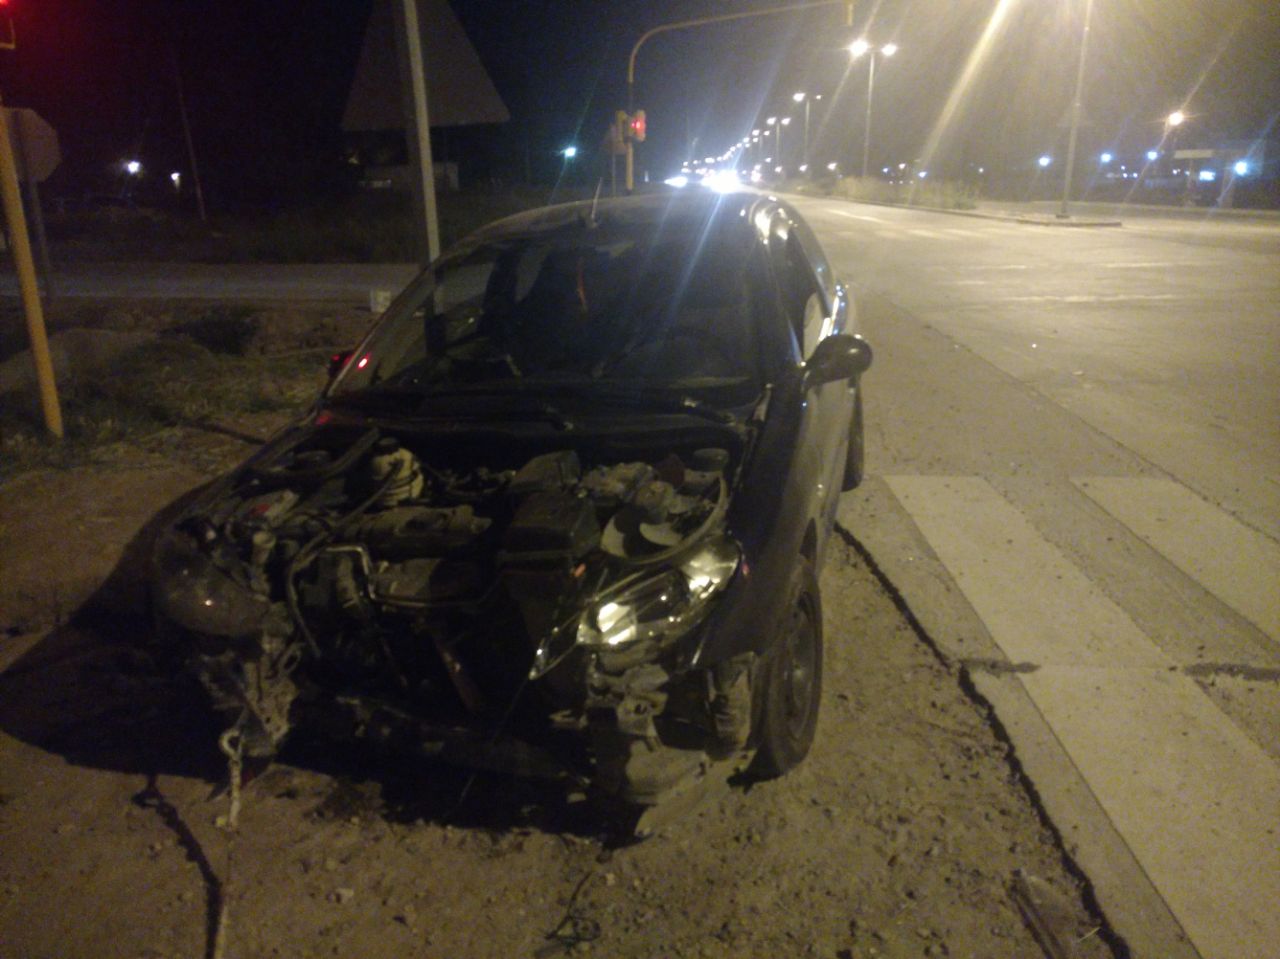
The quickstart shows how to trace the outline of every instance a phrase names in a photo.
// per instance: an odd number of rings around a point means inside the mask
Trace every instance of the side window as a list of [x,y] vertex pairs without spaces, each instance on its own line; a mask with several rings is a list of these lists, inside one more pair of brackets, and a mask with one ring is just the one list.
[[784,312],[801,347],[802,357],[808,357],[818,342],[829,330],[829,314],[827,297],[811,266],[795,224],[790,223],[785,216],[779,215],[775,219],[770,238],[770,249],[778,279]]

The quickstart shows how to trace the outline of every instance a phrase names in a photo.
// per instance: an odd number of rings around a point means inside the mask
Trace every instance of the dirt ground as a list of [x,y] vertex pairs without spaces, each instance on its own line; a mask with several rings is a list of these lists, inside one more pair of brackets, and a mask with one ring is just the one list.
[[[147,525],[165,505],[252,449],[226,431],[185,429],[140,446],[117,444],[88,466],[20,475],[0,487],[0,952],[2,959],[171,959],[212,955],[220,906],[226,905],[226,957],[398,956],[488,959],[572,955],[620,957],[959,957],[1023,959],[1048,955],[1016,904],[1017,875],[1029,876],[1044,919],[1081,959],[1121,955],[1020,775],[1016,760],[957,669],[943,662],[905,616],[847,532],[835,540],[822,577],[827,671],[817,740],[808,761],[780,781],[726,783],[642,842],[624,842],[608,818],[543,787],[301,741],[246,789],[234,839],[214,823],[228,806],[216,733],[193,689],[158,670],[138,649],[147,632],[136,589]],[[277,415],[239,418],[230,433],[264,435]]]

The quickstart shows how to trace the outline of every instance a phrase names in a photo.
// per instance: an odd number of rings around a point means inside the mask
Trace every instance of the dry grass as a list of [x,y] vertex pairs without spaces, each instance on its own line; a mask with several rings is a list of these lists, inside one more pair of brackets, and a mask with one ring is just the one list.
[[[34,468],[71,466],[93,460],[104,448],[120,443],[143,443],[154,434],[174,427],[207,429],[254,414],[302,411],[323,385],[325,360],[333,344],[316,345],[313,323],[298,317],[299,342],[288,343],[278,329],[262,332],[264,320],[255,309],[246,307],[167,307],[153,314],[155,337],[78,380],[65,379],[58,385],[66,435],[58,442],[47,435],[33,395],[28,392],[0,395],[0,481]],[[265,339],[272,346],[269,353],[256,348]]]

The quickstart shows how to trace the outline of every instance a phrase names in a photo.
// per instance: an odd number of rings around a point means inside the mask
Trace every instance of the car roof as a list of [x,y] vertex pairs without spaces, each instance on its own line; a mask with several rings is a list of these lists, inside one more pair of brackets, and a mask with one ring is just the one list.
[[469,247],[510,238],[531,238],[541,233],[558,231],[567,227],[595,225],[625,229],[631,227],[645,231],[684,220],[691,226],[714,220],[724,229],[736,231],[733,222],[740,221],[742,233],[750,232],[756,221],[756,215],[763,208],[786,208],[776,197],[745,191],[722,193],[699,189],[695,190],[675,190],[553,205],[519,213],[490,224],[466,238],[460,246]]

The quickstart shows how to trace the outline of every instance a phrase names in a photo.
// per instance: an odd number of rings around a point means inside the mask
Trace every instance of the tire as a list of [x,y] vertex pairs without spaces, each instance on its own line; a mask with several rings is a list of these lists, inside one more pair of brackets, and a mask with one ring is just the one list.
[[774,648],[767,653],[759,668],[761,701],[755,736],[757,751],[751,768],[753,773],[764,778],[780,776],[799,764],[808,754],[815,734],[821,695],[822,667],[822,613],[817,579],[811,563],[801,558],[792,577],[787,607],[774,640]]
[[863,424],[862,391],[860,386],[856,390],[854,408],[850,424],[850,429],[842,487],[845,492],[853,490],[862,482],[864,475],[865,450]]

